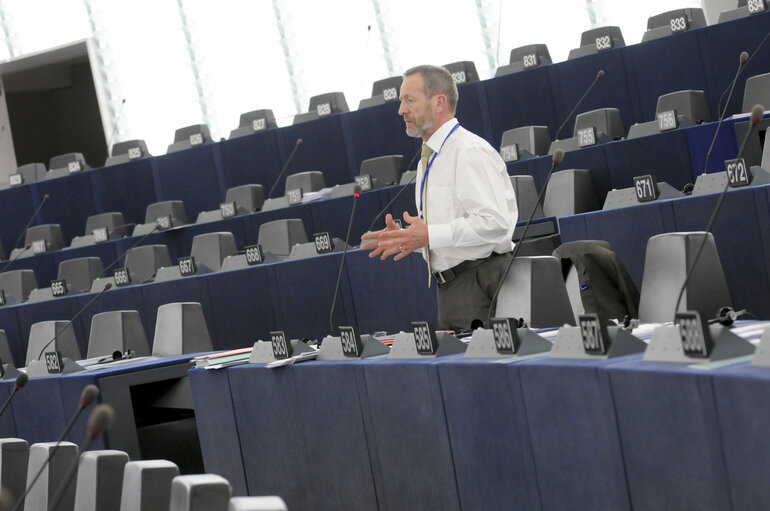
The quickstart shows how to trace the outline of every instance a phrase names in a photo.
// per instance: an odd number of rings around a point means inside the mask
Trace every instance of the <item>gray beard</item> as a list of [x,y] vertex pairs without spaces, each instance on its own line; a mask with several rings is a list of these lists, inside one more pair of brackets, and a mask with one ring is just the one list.
[[426,133],[430,132],[433,127],[435,123],[435,120],[431,120],[421,127],[414,126],[410,131],[409,127],[406,128],[406,132],[408,136],[418,138],[422,138]]

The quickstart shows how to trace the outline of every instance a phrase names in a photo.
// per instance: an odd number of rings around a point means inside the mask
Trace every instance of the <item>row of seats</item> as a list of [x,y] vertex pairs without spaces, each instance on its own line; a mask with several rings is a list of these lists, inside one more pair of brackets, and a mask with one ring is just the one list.
[[[98,363],[110,362],[114,359],[145,357],[167,357],[212,351],[213,346],[201,304],[194,302],[165,303],[158,308],[152,345],[148,342],[139,312],[135,310],[114,310],[96,314],[91,318],[90,332],[84,359],[81,343],[69,321],[57,320],[40,321],[31,325],[27,345],[24,365],[29,376],[44,376],[48,374],[42,362],[44,353],[56,351],[60,352],[65,363],[64,372],[73,372]],[[13,351],[4,330],[0,330],[0,356],[3,362],[3,379],[15,378],[18,374],[13,364]]]
[[[231,485],[225,478],[214,474],[195,474],[181,475],[178,465],[168,460],[130,461],[127,453],[116,450],[100,450],[80,452],[77,445],[67,441],[29,444],[24,439],[4,438],[0,440],[0,478],[2,482],[2,494],[0,498],[0,509],[9,510],[32,482],[39,471],[47,466],[42,478],[35,481],[24,501],[23,509],[30,511],[52,509],[59,491],[62,495],[55,509],[63,511],[252,511],[288,511],[285,502],[279,496],[253,497],[233,497]],[[68,472],[72,466],[77,466],[73,481],[68,481]]]

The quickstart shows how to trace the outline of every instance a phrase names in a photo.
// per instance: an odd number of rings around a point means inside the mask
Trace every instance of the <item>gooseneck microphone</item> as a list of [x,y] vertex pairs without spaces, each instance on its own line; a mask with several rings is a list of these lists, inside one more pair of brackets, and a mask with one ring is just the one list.
[[[88,432],[80,448],[79,453],[81,454],[88,451],[97,437],[109,429],[114,421],[115,413],[113,408],[107,404],[100,404],[94,408],[88,420]],[[56,511],[65,507],[60,507],[61,501],[69,488],[72,480],[76,474],[79,463],[79,457],[72,462],[49,506],[50,511]]]
[[527,232],[534,217],[537,207],[540,203],[552,175],[557,165],[563,160],[565,153],[563,149],[560,148],[555,150],[552,159],[552,165],[547,176],[540,192],[538,195],[529,217],[526,222],[519,241],[515,246],[505,270],[501,277],[495,292],[490,302],[490,306],[487,321],[488,326],[493,314],[493,307],[496,306],[496,301],[505,280],[512,266],[521,246],[525,242]]
[[[720,194],[706,228],[705,234],[686,273],[685,278],[678,295],[674,310],[674,318],[678,310],[680,303],[687,285],[706,243],[709,234],[727,193],[729,188],[729,177],[726,175],[724,188]],[[742,141],[736,160],[741,160],[745,147],[750,136],[755,131],[758,121],[763,117],[764,111],[764,106],[760,105],[756,105],[752,108],[750,122],[750,127],[747,131]],[[745,172],[749,172],[748,168]]]
[[555,135],[554,140],[558,140],[561,132],[566,125],[568,121],[569,121],[599,80],[599,79],[603,78],[605,74],[604,70],[599,70],[596,75],[596,76],[583,95],[575,105],[568,115],[565,118],[563,122],[559,127]]
[[95,401],[99,394],[99,388],[92,384],[85,386],[81,394],[79,404],[75,413],[49,453],[48,457],[38,470],[35,475],[29,483],[24,493],[17,501],[13,510],[16,511],[24,501],[48,465],[58,449],[61,443],[70,431],[76,421],[81,415],[83,410],[89,406]]
[[287,170],[289,164],[292,160],[296,152],[299,147],[303,142],[302,138],[298,138],[293,149],[291,153],[284,164],[279,174],[276,178],[271,188],[267,195],[267,199],[271,198],[273,192],[281,178]]
[[87,304],[76,313],[73,317],[62,329],[58,331],[50,341],[44,345],[37,356],[35,360],[40,360],[40,359],[45,351],[67,328],[71,326],[73,322],[83,314],[94,302],[101,297],[104,292],[108,290],[112,287],[112,283],[107,283],[102,290],[97,293]]
[[340,284],[350,237],[352,225],[357,203],[362,189],[360,185],[354,186],[353,201],[345,242],[343,253],[339,269],[329,316],[330,335],[334,335],[333,320],[333,315],[339,291]]
[[28,380],[28,375],[25,373],[20,373],[17,377],[15,381],[14,387],[0,410],[0,417],[3,414],[11,402],[16,393],[27,384]]
[[717,126],[709,148],[707,152],[703,172],[704,174],[708,172],[708,165],[722,124],[726,115],[726,112],[736,84],[738,79],[744,68],[749,58],[748,52],[744,51],[739,56],[739,64],[735,75],[733,79],[726,89],[723,91],[718,104],[718,109],[726,93],[728,94],[727,99],[719,114]]
[[145,234],[134,243],[130,247],[124,251],[115,259],[111,263],[104,267],[98,278],[101,278],[105,276],[107,271],[120,261],[128,252],[135,248],[147,239],[153,233],[160,230],[161,226],[157,223],[154,228],[150,231]]

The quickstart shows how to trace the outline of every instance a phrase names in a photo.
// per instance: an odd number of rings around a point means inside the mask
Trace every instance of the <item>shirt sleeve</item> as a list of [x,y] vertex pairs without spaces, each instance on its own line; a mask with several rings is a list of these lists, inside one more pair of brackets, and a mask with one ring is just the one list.
[[428,224],[430,248],[467,247],[489,244],[497,245],[510,239],[518,217],[515,195],[504,162],[493,150],[474,146],[460,150],[456,157],[454,198],[462,214],[456,216],[450,223]]

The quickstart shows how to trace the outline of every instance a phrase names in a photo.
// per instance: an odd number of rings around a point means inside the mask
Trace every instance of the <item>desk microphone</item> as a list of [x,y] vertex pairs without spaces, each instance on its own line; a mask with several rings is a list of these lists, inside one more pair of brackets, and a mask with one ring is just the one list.
[[59,336],[63,332],[93,304],[96,300],[102,296],[104,292],[108,290],[112,287],[112,283],[107,283],[102,290],[97,293],[83,308],[81,308],[65,326],[55,334],[53,338],[41,349],[35,360],[40,360],[42,356],[45,351]]
[[281,178],[287,170],[289,164],[293,158],[296,152],[299,147],[303,142],[302,138],[298,138],[292,151],[288,158],[284,164],[279,174],[275,180],[270,190],[267,195],[267,199],[270,199],[274,190]]
[[81,394],[80,401],[77,410],[62,433],[57,440],[55,445],[52,447],[46,460],[41,466],[27,487],[23,495],[17,501],[13,510],[16,511],[32,489],[45,469],[49,464],[59,447],[61,443],[72,428],[74,424],[81,414],[83,410],[89,406],[95,401],[99,394],[99,388],[92,384],[85,386]]
[[333,315],[338,295],[343,270],[351,232],[352,225],[357,203],[362,189],[360,185],[355,185],[353,195],[353,200],[349,223],[345,240],[345,244],[339,270],[334,292],[333,299],[329,315],[330,335],[334,336],[333,319]]
[[[140,238],[133,244],[129,248],[124,251],[114,260],[108,265],[104,267],[98,278],[101,278],[105,276],[106,272],[122,259],[127,253],[135,248],[148,238],[153,233],[160,230],[161,226],[156,223],[155,227]],[[131,223],[126,225],[132,225]]]
[[[79,454],[86,452],[90,449],[95,439],[107,430],[108,430],[114,421],[115,415],[114,409],[109,404],[100,404],[95,407],[88,419],[88,432],[79,450]],[[76,475],[79,463],[80,455],[71,464],[49,506],[50,511],[56,511],[60,509],[59,505],[62,499],[69,488],[72,480]]]
[[[677,299],[674,310],[674,316],[677,312],[684,292],[693,272],[699,258],[705,246],[708,235],[710,233],[716,218],[729,188],[730,181],[728,176],[725,176],[725,185],[718,199],[707,226],[706,233],[703,238],[688,269]],[[745,147],[750,136],[756,129],[758,121],[763,117],[764,111],[764,106],[760,105],[756,105],[752,108],[750,120],[750,127],[747,131],[742,141],[736,160],[741,160]],[[749,172],[748,168],[745,172]]]
[[13,389],[0,410],[0,417],[4,413],[6,409],[17,392],[27,384],[29,378],[26,373],[19,373],[15,381]]
[[719,113],[718,123],[709,148],[707,152],[703,174],[708,173],[708,164],[720,130],[721,126],[726,115],[727,108],[733,93],[738,78],[747,64],[749,57],[748,52],[742,51],[739,57],[739,64],[735,76],[728,86],[723,92],[718,103],[718,109],[726,93],[728,94],[724,107]]
[[563,122],[559,127],[555,135],[554,140],[558,140],[561,132],[569,120],[576,111],[599,80],[599,79],[603,78],[605,74],[604,70],[599,70],[596,75],[595,79],[593,81],[586,90],[582,97],[578,101],[570,112],[565,118]]
[[552,159],[552,165],[547,176],[540,192],[538,195],[529,217],[526,222],[519,241],[515,246],[508,264],[504,272],[501,277],[495,292],[490,302],[490,306],[487,321],[488,326],[493,314],[493,307],[496,303],[497,298],[505,280],[519,251],[525,240],[527,232],[535,215],[537,205],[541,203],[541,200],[546,190],[551,177],[557,165],[563,160],[565,153],[563,149],[559,148],[554,151]]

